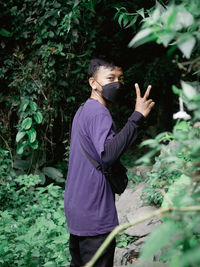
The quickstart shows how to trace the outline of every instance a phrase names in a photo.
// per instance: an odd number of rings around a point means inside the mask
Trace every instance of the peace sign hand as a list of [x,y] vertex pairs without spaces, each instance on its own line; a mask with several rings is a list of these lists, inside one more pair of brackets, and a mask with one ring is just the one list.
[[152,99],[147,100],[147,97],[148,99],[150,93],[151,87],[150,85],[148,86],[146,91],[143,97],[141,97],[141,94],[140,89],[138,84],[136,82],[135,86],[136,90],[136,94],[137,98],[136,97],[135,111],[137,111],[143,114],[144,117],[147,117],[151,110],[155,104]]

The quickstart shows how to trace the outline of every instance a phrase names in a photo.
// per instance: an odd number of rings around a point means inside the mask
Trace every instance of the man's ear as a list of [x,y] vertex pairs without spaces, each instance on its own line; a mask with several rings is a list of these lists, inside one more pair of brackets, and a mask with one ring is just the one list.
[[92,77],[90,77],[89,80],[90,87],[95,90],[96,89],[97,89],[96,85],[95,84],[95,79]]

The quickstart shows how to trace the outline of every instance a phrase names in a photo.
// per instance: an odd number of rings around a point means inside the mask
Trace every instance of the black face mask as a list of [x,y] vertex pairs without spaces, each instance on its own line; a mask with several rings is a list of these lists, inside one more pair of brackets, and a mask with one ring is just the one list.
[[[113,103],[117,101],[120,93],[123,88],[123,84],[119,82],[111,82],[113,83],[109,83],[105,85],[101,86],[102,87],[102,91],[101,92],[97,89],[101,94],[103,98],[107,101],[109,101]],[[96,82],[100,85],[97,81]]]

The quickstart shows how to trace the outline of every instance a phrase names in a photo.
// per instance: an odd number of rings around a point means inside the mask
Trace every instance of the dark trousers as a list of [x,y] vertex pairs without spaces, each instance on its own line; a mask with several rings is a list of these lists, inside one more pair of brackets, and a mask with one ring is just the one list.
[[[78,236],[70,234],[70,238],[69,247],[72,258],[71,262],[70,267],[77,267],[84,266],[93,256],[97,250],[101,245],[104,241],[108,235],[109,234],[105,234],[94,236]],[[113,265],[114,254],[116,243],[115,238],[94,265],[94,267],[112,267]]]

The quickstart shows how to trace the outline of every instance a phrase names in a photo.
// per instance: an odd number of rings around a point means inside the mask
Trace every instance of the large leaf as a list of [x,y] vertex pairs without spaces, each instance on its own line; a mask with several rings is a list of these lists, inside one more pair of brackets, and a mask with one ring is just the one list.
[[152,35],[152,30],[151,28],[147,28],[145,29],[144,29],[137,33],[133,39],[131,41],[128,46],[131,47],[135,47],[139,45],[146,37],[150,37],[151,33]]
[[15,166],[13,167],[20,170],[24,170],[23,171],[28,169],[30,165],[30,164],[29,160],[27,160],[15,159],[13,165]]
[[40,124],[42,121],[43,117],[42,113],[38,111],[38,112],[34,114],[34,118],[37,123]]
[[136,11],[136,12],[144,18],[145,18],[144,12],[144,8],[141,9]]
[[5,29],[3,28],[1,28],[0,31],[0,35],[6,37],[11,37],[12,35],[12,33],[11,33]]
[[46,180],[46,178],[44,174],[44,173],[39,170],[36,170],[35,174],[39,175],[41,182],[41,184],[44,184]]
[[200,260],[200,246],[196,246],[196,247],[192,249],[187,252],[183,253],[185,254],[181,256],[180,264],[182,264],[178,266],[199,266]]
[[27,107],[29,104],[29,100],[26,100],[22,101],[22,102],[20,106],[20,109],[23,111],[25,111]]
[[174,130],[188,131],[189,129],[189,124],[185,121],[181,121],[179,122],[174,126]]
[[192,15],[192,14],[185,10],[181,11],[179,11],[176,18],[176,23],[181,25],[182,27],[187,28],[193,24],[194,20],[193,16]]
[[186,97],[189,99],[193,99],[196,95],[197,94],[195,88],[193,87],[189,84],[183,81],[181,81],[182,88]]
[[18,143],[17,145],[17,149],[16,149],[18,154],[23,154],[25,146],[26,146],[26,144]]
[[58,182],[62,182],[64,181],[63,178],[63,174],[57,169],[53,167],[44,167],[42,170],[44,174],[56,181]]
[[33,141],[35,142],[29,144],[32,149],[36,150],[38,147],[38,140]]
[[169,187],[169,188],[167,193],[165,194],[162,205],[163,208],[171,206],[180,206],[181,201],[185,195],[185,191],[186,187],[190,186],[191,180],[189,177],[183,174]]
[[180,36],[177,40],[177,43],[178,47],[185,56],[186,58],[190,58],[192,51],[196,42],[195,38],[191,35],[188,35],[188,33],[185,37],[185,35]]
[[37,134],[35,129],[33,128],[32,128],[26,133],[28,134],[29,142],[31,143],[35,142]]
[[16,136],[16,142],[18,143],[26,134],[26,132],[24,131],[19,131]]
[[178,10],[173,5],[169,7],[166,11],[166,12],[163,17],[163,22],[164,20],[167,26],[168,27],[173,29],[174,27],[174,23],[176,26],[176,18]]
[[156,228],[149,236],[144,246],[141,254],[141,258],[144,259],[152,258],[155,254],[155,253],[159,251],[167,245],[168,245],[172,238],[174,236],[179,233],[178,227],[177,226],[174,222],[168,221],[169,222],[165,222]]
[[32,100],[29,104],[31,109],[33,110],[31,111],[36,111],[37,109],[37,104],[34,102]]
[[56,263],[52,261],[49,261],[47,262],[42,266],[47,267],[57,267],[57,264]]
[[178,89],[174,84],[172,87],[172,89],[174,93],[175,94],[180,95],[178,96],[182,95],[182,90]]
[[31,128],[32,124],[32,118],[28,117],[29,118],[24,119],[21,125],[22,125],[22,128],[26,130]]
[[175,35],[176,34],[172,31],[169,31],[165,30],[167,31],[163,31],[159,33],[158,32],[158,37],[161,42],[162,42],[165,47],[169,46],[168,45],[173,39]]

